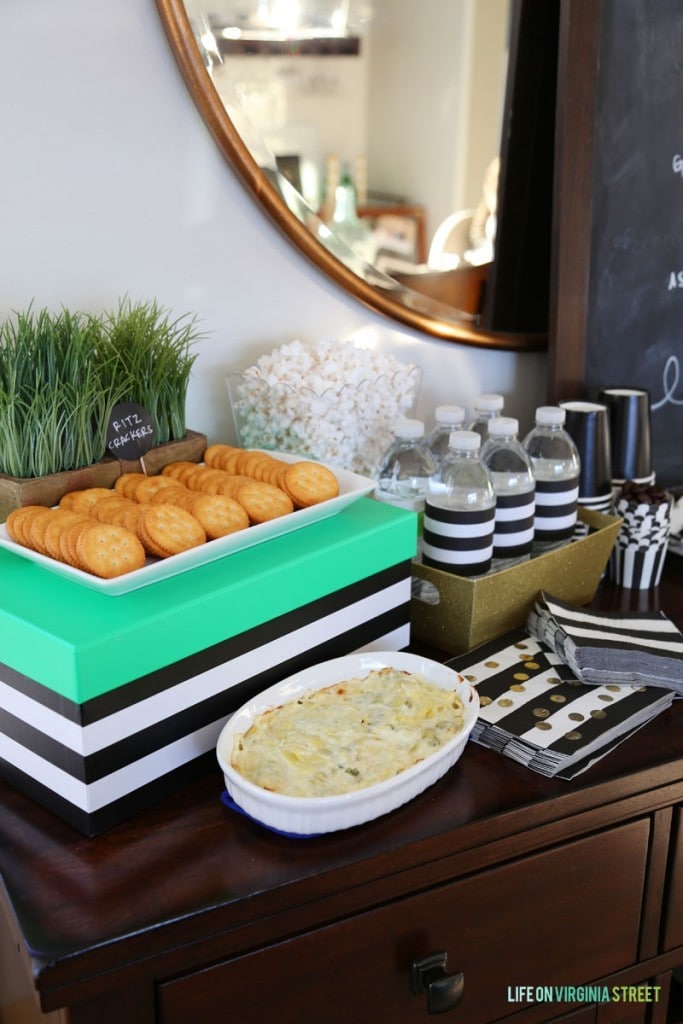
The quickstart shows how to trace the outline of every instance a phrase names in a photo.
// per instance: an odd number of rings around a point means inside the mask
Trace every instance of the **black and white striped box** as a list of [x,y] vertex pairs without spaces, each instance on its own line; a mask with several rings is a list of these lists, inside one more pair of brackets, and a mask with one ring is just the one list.
[[136,592],[115,597],[101,595],[48,572],[6,551],[0,551],[0,565],[7,585],[0,600],[0,775],[87,835],[102,832],[177,787],[185,779],[213,764],[216,739],[227,717],[254,693],[297,671],[321,661],[363,649],[400,650],[410,643],[410,560],[415,551],[415,517],[364,498],[337,516]]

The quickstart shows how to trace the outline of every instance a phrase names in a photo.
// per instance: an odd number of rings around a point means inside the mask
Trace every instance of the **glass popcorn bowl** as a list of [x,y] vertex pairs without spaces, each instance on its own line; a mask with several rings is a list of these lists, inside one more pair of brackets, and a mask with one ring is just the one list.
[[284,451],[370,477],[378,460],[393,438],[393,428],[399,418],[411,415],[414,409],[421,379],[421,369],[413,364],[398,367],[395,372],[362,379],[335,387],[325,387],[322,380],[311,386],[304,379],[300,382],[267,380],[255,366],[244,372],[230,371],[227,376],[227,386],[236,433],[241,447]]

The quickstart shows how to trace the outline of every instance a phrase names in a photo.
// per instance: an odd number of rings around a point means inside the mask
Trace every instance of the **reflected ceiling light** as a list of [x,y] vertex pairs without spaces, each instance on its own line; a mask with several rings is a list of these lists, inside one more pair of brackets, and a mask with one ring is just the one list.
[[214,64],[222,64],[222,59],[215,35],[206,20],[203,14],[200,15],[201,26],[198,36],[199,43],[205,66],[209,72],[213,69]]
[[299,25],[300,17],[300,9],[299,0],[274,0],[272,7],[271,24],[285,35],[294,35]]
[[333,31],[341,36],[346,35],[347,31],[349,12],[349,0],[346,0],[346,2],[339,5],[333,12],[330,20]]

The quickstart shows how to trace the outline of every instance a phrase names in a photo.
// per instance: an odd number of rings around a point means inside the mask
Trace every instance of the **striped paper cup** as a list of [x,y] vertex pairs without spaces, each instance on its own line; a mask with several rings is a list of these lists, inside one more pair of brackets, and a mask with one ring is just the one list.
[[615,505],[615,513],[624,518],[610,558],[610,575],[614,582],[627,589],[648,589],[659,584],[667,552],[671,518],[672,500],[658,504],[634,503],[619,497]]

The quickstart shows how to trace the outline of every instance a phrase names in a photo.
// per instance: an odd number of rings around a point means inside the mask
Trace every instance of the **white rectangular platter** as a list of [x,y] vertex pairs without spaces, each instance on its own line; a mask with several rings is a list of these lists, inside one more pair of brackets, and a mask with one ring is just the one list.
[[[113,579],[103,579],[24,547],[10,538],[4,523],[0,525],[0,546],[47,569],[52,572],[96,591],[113,596],[124,594],[163,580],[274,538],[282,536],[336,514],[374,489],[374,480],[343,469],[331,467],[339,483],[339,496],[261,524],[254,525],[231,535],[213,540],[199,546],[164,559],[149,559],[144,567]],[[279,452],[271,453],[283,461],[290,462],[302,461],[302,456]]]

